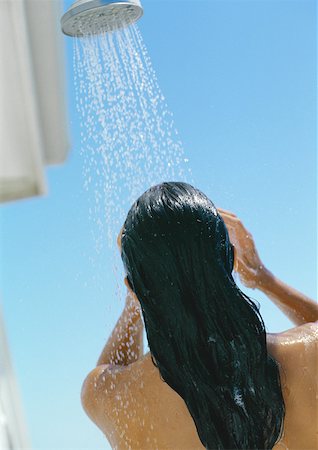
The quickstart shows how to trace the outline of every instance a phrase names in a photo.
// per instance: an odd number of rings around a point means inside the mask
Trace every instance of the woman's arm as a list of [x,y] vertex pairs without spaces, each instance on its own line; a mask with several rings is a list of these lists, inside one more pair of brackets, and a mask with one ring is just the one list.
[[111,423],[110,416],[112,413],[114,402],[114,395],[118,390],[121,383],[129,373],[127,375],[128,366],[139,359],[143,354],[143,324],[141,318],[139,305],[128,291],[125,307],[119,319],[100,356],[96,367],[88,374],[83,383],[81,393],[81,401],[84,409],[88,415],[106,435],[105,426]]
[[318,320],[318,304],[306,296],[295,289],[289,286],[274,276],[274,275],[266,269],[260,276],[257,287],[267,295],[286,315],[291,321],[297,325],[301,325],[310,322],[314,322]]
[[[126,304],[122,313],[116,324],[114,329],[105,346],[98,360],[97,365],[107,364],[120,365],[128,365],[136,361],[143,356],[143,323],[141,317],[141,311],[139,302],[137,298],[130,288],[126,277],[124,281],[127,288]],[[117,244],[120,252],[121,250],[121,239],[123,227],[122,226],[117,238]]]
[[136,361],[143,356],[143,323],[141,317],[140,308],[137,301],[132,296],[129,291],[127,294],[125,307],[112,332],[98,360],[97,365],[109,364],[116,365],[128,365]]
[[218,208],[218,210],[227,227],[231,241],[235,248],[235,263],[234,270],[238,273],[243,284],[250,288],[259,289],[265,293],[288,317],[291,321],[297,325],[302,325],[309,322],[314,322],[318,320],[318,304],[303,294],[284,283],[277,278],[268,270],[264,266],[257,252],[252,235],[246,229],[238,218],[232,213]]

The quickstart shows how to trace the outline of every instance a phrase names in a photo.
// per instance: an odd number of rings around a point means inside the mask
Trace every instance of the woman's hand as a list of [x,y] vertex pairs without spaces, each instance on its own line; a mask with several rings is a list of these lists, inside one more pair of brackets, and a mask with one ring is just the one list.
[[261,286],[264,274],[267,272],[257,252],[253,238],[251,234],[243,225],[239,218],[234,214],[228,211],[218,208],[218,211],[225,223],[229,234],[231,243],[233,244],[235,249],[234,261],[234,270],[239,274],[241,282],[247,287],[254,289]]
[[128,281],[127,277],[125,277],[124,280],[124,284],[126,285],[127,289],[125,308],[129,310],[131,314],[135,319],[139,319],[141,316],[141,308],[140,303],[136,295],[132,289],[131,288]]
[[125,305],[126,305],[126,307],[133,311],[138,310],[139,312],[140,308],[140,304],[136,296],[132,291],[131,289],[127,289]]
[[[126,308],[134,315],[135,315],[139,316],[141,312],[140,304],[135,294],[129,285],[127,277],[125,277],[124,282],[127,288],[127,292],[126,296],[125,307]],[[123,226],[118,234],[117,241],[117,245],[119,249],[120,253],[121,251],[121,239],[123,230]]]
[[117,240],[117,245],[119,249],[120,253],[121,251],[121,242],[122,234],[124,226],[123,225],[118,235]]

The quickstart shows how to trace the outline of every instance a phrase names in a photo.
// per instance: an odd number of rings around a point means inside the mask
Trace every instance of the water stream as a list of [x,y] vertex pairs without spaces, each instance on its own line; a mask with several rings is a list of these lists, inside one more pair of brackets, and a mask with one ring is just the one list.
[[137,24],[121,30],[96,36],[92,35],[74,40],[74,63],[76,102],[81,124],[81,152],[83,157],[84,183],[86,189],[91,191],[93,200],[89,213],[91,218],[97,226],[94,239],[97,251],[101,251],[106,242],[112,247],[130,206],[148,187],[163,181],[185,181],[192,182],[192,173],[179,136],[174,123],[173,117],[160,88],[150,59]]

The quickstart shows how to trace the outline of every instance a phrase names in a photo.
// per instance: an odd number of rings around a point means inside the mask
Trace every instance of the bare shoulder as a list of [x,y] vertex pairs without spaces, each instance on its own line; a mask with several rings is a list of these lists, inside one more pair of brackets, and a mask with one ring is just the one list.
[[111,397],[117,383],[116,382],[118,376],[125,372],[126,367],[108,364],[100,365],[94,368],[86,377],[83,383],[81,393],[81,400],[83,408],[95,423],[99,413],[105,406]]
[[316,449],[316,430],[312,419],[315,415],[318,407],[317,400],[317,385],[316,381],[317,359],[318,331],[318,323],[314,322],[291,328],[283,333],[267,334],[267,344],[269,353],[277,360],[279,369],[282,389],[286,411],[284,422],[284,432],[280,442],[275,448],[279,449],[283,448],[298,449]]
[[113,405],[124,392],[129,389],[132,395],[138,381],[146,379],[151,370],[148,354],[135,362],[125,366],[107,364],[98,366],[91,371],[85,379],[82,386],[81,395],[82,406],[89,417],[101,428],[100,417],[103,417],[103,424],[105,424],[105,419],[110,418],[113,412]]
[[300,326],[297,326],[280,333],[267,333],[267,342],[274,345],[276,344],[293,345],[297,343],[307,343],[317,342],[318,338],[318,321],[314,322],[309,322]]
[[284,358],[293,358],[295,362],[298,359],[302,359],[305,352],[308,356],[310,352],[314,355],[317,350],[318,340],[318,322],[316,321],[297,326],[280,333],[267,333],[267,346],[270,353],[279,361],[287,360]]

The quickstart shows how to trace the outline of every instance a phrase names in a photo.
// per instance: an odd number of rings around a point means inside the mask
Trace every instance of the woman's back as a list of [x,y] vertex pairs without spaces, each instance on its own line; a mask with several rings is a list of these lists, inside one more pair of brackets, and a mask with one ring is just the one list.
[[[106,411],[102,411],[98,421],[100,427],[111,443],[113,448],[120,450],[128,448],[135,449],[147,449],[200,450],[204,448],[198,436],[194,422],[183,399],[166,383],[162,382],[158,369],[153,365],[149,352],[144,357],[129,366],[123,371],[117,374],[112,399],[108,394],[105,403]],[[289,449],[313,450],[317,448],[317,435],[312,431],[313,423],[317,426],[317,384],[316,380],[317,358],[318,328],[317,323],[310,323],[287,331],[280,334],[267,334],[268,351],[279,362],[283,394],[286,408],[286,413],[283,432],[281,440],[275,445],[274,450]]]
[[292,329],[278,335],[268,335],[268,350],[279,363],[282,388],[286,409],[285,414],[283,434],[281,440],[274,448],[278,450],[284,449],[313,450],[318,448],[318,416],[317,361],[318,339],[318,322],[313,323],[308,323]]
[[[188,192],[187,187],[178,186],[179,197],[174,195],[174,184],[166,183],[163,189],[155,187],[152,193],[160,198],[139,199],[128,215],[119,239],[123,246],[122,255],[127,275],[125,282],[134,305],[126,306],[98,361],[98,366],[89,375],[83,385],[82,400],[86,412],[105,434],[114,448],[149,449],[197,449],[208,448],[242,449],[285,448],[307,450],[316,448],[315,405],[317,391],[315,384],[317,329],[318,309],[316,303],[280,281],[264,267],[255,248],[253,239],[234,214],[219,210],[231,236],[231,243],[224,225],[211,202],[204,195]],[[232,277],[233,262],[242,282],[248,287],[261,289],[298,327],[281,334],[267,334],[257,304],[239,290]],[[142,336],[141,308],[145,324],[151,354],[142,356],[142,344],[135,345]],[[182,228],[180,222],[183,212],[187,220]],[[171,211],[176,215],[167,219]],[[183,196],[183,188],[189,195]]]

